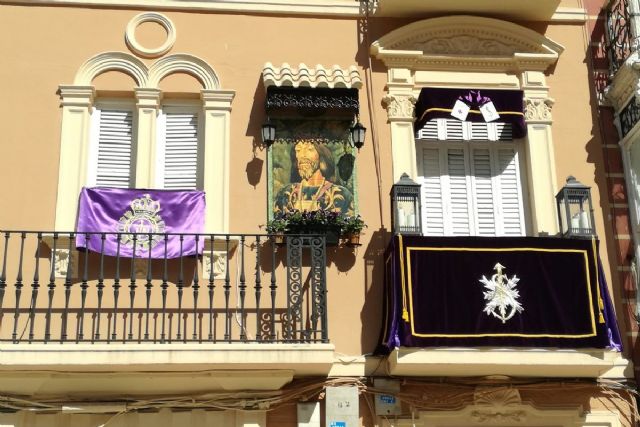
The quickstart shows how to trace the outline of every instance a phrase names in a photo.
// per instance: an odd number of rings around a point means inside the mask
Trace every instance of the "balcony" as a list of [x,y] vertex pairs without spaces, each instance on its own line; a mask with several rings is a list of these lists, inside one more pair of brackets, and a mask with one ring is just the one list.
[[609,67],[610,75],[613,76],[622,66],[629,57],[631,53],[631,46],[633,39],[631,30],[632,24],[628,0],[615,0],[610,2],[606,9],[606,48],[609,60]]
[[[124,380],[132,393],[165,392],[191,392],[220,389],[277,389],[297,375],[326,375],[333,364],[333,346],[328,343],[326,299],[325,236],[288,236],[285,244],[278,245],[269,235],[156,234],[80,233],[83,239],[122,241],[126,238],[136,242],[158,240],[159,247],[165,246],[165,257],[153,259],[145,256],[121,257],[77,248],[79,236],[74,233],[3,231],[0,246],[0,377],[7,390],[20,394],[47,393],[64,383],[71,393],[107,393],[121,389]],[[39,377],[36,373],[48,369],[64,372],[94,372],[95,381],[75,386],[56,376]],[[190,238],[205,248],[199,256],[166,257],[168,239],[180,240],[180,252]],[[24,375],[12,376],[11,371],[29,371],[38,378],[25,381]],[[141,371],[158,373],[140,377],[132,373]],[[117,372],[105,380],[100,373]],[[205,375],[195,373],[203,370],[210,372]]]
[[621,356],[620,336],[597,254],[597,241],[588,239],[512,237],[430,237],[394,236],[385,256],[386,284],[386,308],[382,343],[389,355],[388,365],[391,375],[442,375],[465,376],[488,375],[574,377],[623,377],[630,373],[628,362]]

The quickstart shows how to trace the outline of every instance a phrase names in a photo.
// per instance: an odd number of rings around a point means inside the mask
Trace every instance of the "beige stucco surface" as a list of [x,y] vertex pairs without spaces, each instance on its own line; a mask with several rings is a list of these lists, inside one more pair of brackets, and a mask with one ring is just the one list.
[[[32,7],[1,5],[0,10],[0,51],[7,66],[0,67],[0,115],[3,119],[3,138],[0,147],[3,210],[0,208],[0,228],[7,229],[51,230],[54,225],[60,147],[61,113],[57,91],[60,84],[71,84],[79,67],[92,56],[105,51],[128,51],[124,41],[125,26],[139,10],[83,9],[68,7]],[[375,19],[369,22],[369,36],[361,34],[358,19],[336,18],[199,13],[168,11],[164,14],[174,22],[178,37],[170,53],[187,53],[199,57],[213,67],[221,82],[221,88],[236,91],[232,104],[230,135],[230,231],[234,233],[257,232],[266,221],[267,156],[260,144],[260,127],[264,120],[264,89],[260,72],[265,62],[349,67],[356,64],[363,78],[368,72],[370,42],[411,21],[404,19]],[[349,355],[368,353],[374,350],[381,322],[382,250],[390,236],[389,191],[392,183],[391,136],[382,99],[385,94],[386,67],[373,58],[370,76],[372,99],[367,98],[369,80],[360,92],[361,120],[369,130],[365,147],[358,154],[359,209],[368,225],[362,246],[356,249],[330,249],[328,256],[329,335],[338,352]],[[566,48],[556,65],[549,70],[547,80],[550,95],[555,99],[552,131],[559,189],[569,173],[593,188],[597,227],[601,232],[603,261],[609,266],[611,234],[610,225],[603,215],[605,186],[603,171],[597,167],[603,161],[592,110],[594,98],[588,77],[581,25],[536,25],[530,25]],[[98,96],[133,97],[133,79],[110,71],[94,80]],[[160,83],[167,97],[197,99],[200,86],[191,76],[173,75]],[[162,39],[163,33],[145,23],[139,30],[140,43],[151,45]],[[373,136],[379,150],[380,174],[376,173]],[[148,66],[155,60],[142,59]],[[565,1],[562,5],[573,6],[573,2]],[[613,279],[607,267],[607,278]]]

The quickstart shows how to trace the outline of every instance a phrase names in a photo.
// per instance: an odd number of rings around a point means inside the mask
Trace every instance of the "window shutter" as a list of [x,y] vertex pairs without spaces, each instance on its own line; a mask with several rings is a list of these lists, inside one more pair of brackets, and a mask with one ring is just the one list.
[[131,186],[132,168],[133,115],[132,111],[111,109],[96,109],[93,114],[93,138],[98,141],[94,146],[93,162],[90,162],[89,173],[89,185],[106,187],[127,188]]
[[465,152],[463,149],[449,149],[446,151],[447,173],[448,184],[444,194],[447,196],[446,204],[448,204],[447,215],[449,223],[449,230],[446,234],[455,235],[471,235],[469,190],[468,175],[468,169],[466,165]]
[[163,140],[158,144],[159,152],[159,159],[162,163],[160,169],[161,180],[160,185],[166,189],[196,189],[198,185],[198,166],[199,162],[198,143],[198,113],[174,113],[170,112],[162,114],[160,139]]
[[496,221],[494,209],[495,203],[495,193],[492,181],[491,152],[489,149],[472,149],[472,172],[471,176],[472,182],[476,230],[475,234],[481,236],[496,236]]
[[436,148],[424,149],[423,150],[423,165],[422,192],[422,221],[424,233],[428,235],[435,235],[440,236],[445,235],[445,220],[443,204],[441,175],[440,150]]
[[495,174],[499,190],[497,200],[501,218],[500,222],[502,226],[501,235],[514,236],[524,235],[523,202],[521,194],[519,170],[517,154],[513,148],[498,148],[496,152],[498,173]]

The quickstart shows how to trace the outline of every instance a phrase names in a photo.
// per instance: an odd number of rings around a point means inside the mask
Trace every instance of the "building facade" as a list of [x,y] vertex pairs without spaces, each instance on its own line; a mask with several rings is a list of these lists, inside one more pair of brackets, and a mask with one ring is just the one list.
[[[137,1],[0,1],[2,120],[3,193],[0,291],[0,426],[256,425],[353,426],[561,425],[630,426],[636,423],[637,331],[631,223],[635,225],[634,199],[626,200],[624,168],[613,123],[636,87],[616,96],[618,82],[609,78],[605,24],[615,5],[567,0],[524,2],[425,2],[405,0],[353,1]],[[556,198],[570,175],[590,189],[590,206],[567,212]],[[316,225],[358,216],[367,223],[357,244],[340,235],[335,243]],[[397,195],[404,174],[416,184],[417,206]],[[623,131],[628,182],[635,182],[633,144]],[[282,242],[276,242],[276,219],[292,225]],[[367,129],[363,146],[358,148],[357,122]],[[618,73],[636,73],[633,64],[621,66]],[[274,129],[275,137],[263,139],[263,131]]]

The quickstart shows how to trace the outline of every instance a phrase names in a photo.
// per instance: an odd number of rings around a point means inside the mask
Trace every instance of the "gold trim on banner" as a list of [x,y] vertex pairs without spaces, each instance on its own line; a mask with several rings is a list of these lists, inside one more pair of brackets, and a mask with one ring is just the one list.
[[582,254],[584,258],[587,283],[587,289],[591,319],[592,333],[588,334],[570,335],[546,334],[528,334],[506,333],[502,334],[498,333],[476,334],[428,334],[418,333],[415,331],[413,311],[412,280],[410,273],[408,277],[409,305],[409,318],[411,326],[411,335],[418,337],[466,338],[483,337],[512,337],[535,338],[567,338],[576,339],[597,336],[594,308],[593,307],[593,295],[591,289],[591,276],[589,266],[588,250],[532,248],[467,248],[445,247],[407,247],[407,269],[411,271],[411,250],[424,251],[462,251],[473,252],[477,251],[498,252],[516,251],[521,252],[556,252],[575,253]]
[[407,309],[406,298],[405,282],[404,261],[404,250],[403,246],[402,235],[398,235],[399,241],[400,263],[401,275],[402,297],[403,310],[402,313],[402,318],[405,322],[409,322],[409,313]]
[[[420,118],[421,121],[428,113],[429,113],[433,111],[448,112],[450,113],[454,110],[452,109],[435,107],[427,109],[423,112]],[[523,116],[524,118],[524,113],[520,112],[512,111],[498,111],[497,113],[500,115],[516,115]],[[478,114],[482,114],[480,110],[469,110],[468,113]]]

